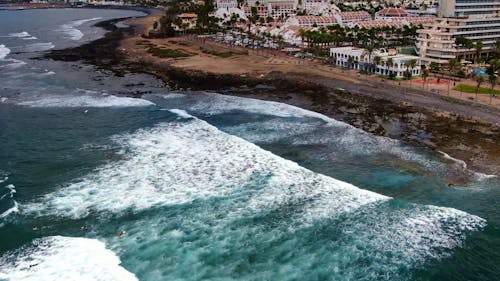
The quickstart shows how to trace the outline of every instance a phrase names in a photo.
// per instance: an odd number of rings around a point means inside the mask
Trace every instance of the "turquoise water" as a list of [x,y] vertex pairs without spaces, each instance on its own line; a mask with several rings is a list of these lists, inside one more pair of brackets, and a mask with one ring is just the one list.
[[[78,278],[89,280],[495,280],[499,276],[500,250],[499,180],[474,173],[434,152],[368,134],[343,123],[318,114],[283,104],[197,92],[169,92],[154,78],[142,75],[114,76],[77,63],[29,60],[40,53],[26,50],[21,53],[10,52],[0,60],[1,83],[0,129],[0,280],[70,280]],[[80,10],[29,11],[47,19],[43,26],[49,32],[66,34],[58,27],[86,19],[130,16],[129,12]],[[0,12],[0,42],[6,49],[28,44],[25,39],[8,35],[24,31],[45,42],[43,33],[34,33],[40,25],[19,22],[19,12]],[[469,172],[474,179],[469,185],[452,188],[447,186],[449,175]],[[79,40],[54,35],[55,49],[85,42],[85,35]],[[89,23],[76,26],[83,34],[102,34]],[[139,99],[126,98],[119,95],[138,90],[152,92]]]

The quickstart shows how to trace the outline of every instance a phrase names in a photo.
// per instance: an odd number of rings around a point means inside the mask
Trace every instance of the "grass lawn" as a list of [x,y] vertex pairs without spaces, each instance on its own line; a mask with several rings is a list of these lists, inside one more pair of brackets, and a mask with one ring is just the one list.
[[[476,86],[472,85],[462,84],[460,84],[456,86],[455,85],[454,90],[455,90],[468,93],[476,93]],[[493,90],[489,88],[485,88],[481,87],[478,92],[480,94],[489,94],[487,95],[494,94],[500,96],[500,90]]]

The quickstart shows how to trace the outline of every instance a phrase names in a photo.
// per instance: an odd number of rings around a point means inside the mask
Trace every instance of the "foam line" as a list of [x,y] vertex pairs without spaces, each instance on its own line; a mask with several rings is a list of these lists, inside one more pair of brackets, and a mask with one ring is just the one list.
[[[143,99],[126,97],[120,97],[112,95],[98,95],[94,92],[88,90],[87,94],[79,95],[75,95],[55,96],[57,95],[38,97],[40,98],[20,102],[19,105],[34,107],[93,107],[97,108],[108,107],[145,107],[154,105],[154,103]],[[54,74],[49,72],[47,75]]]
[[[176,110],[180,118],[187,118],[185,123],[162,123],[151,129],[140,130],[133,134],[116,136],[114,140],[127,152],[124,160],[108,164],[54,193],[47,194],[41,202],[29,204],[26,210],[42,215],[71,216],[77,218],[85,217],[91,212],[107,212],[120,213],[126,210],[137,211],[159,206],[182,204],[198,199],[206,199],[216,196],[226,196],[263,178],[272,177],[263,191],[256,190],[261,198],[259,202],[249,204],[256,210],[286,200],[287,196],[304,197],[314,197],[323,192],[330,194],[338,203],[335,208],[330,205],[323,207],[317,205],[316,212],[326,212],[326,208],[332,208],[331,212],[352,210],[364,204],[389,199],[387,197],[361,189],[335,179],[313,173],[291,161],[283,159],[248,142],[222,132],[209,124],[182,111]],[[293,192],[282,194],[281,189],[293,190]]]
[[10,215],[10,214],[19,212],[19,207],[17,202],[15,201],[13,201],[13,206],[2,213],[0,215],[0,219],[2,219]]
[[23,47],[23,51],[26,52],[40,52],[49,50],[54,48],[56,46],[51,42],[39,42],[41,43],[37,43],[29,44]]
[[5,59],[7,55],[12,51],[4,45],[2,44],[0,44],[0,60],[1,60]]
[[31,36],[28,32],[24,31],[17,33],[10,33],[9,36],[12,37],[22,38],[31,37]]
[[72,40],[77,41],[82,39],[84,35],[80,30],[75,27],[78,27],[87,22],[99,20],[102,18],[100,17],[95,17],[97,18],[93,18],[80,20],[73,21],[69,23],[62,25],[60,30],[64,33]]
[[116,255],[105,247],[104,243],[94,239],[78,238],[56,236],[34,239],[32,244],[16,251],[7,253],[0,257],[0,279],[5,280],[29,281],[76,280],[115,281],[134,281],[138,280],[135,275],[129,272],[120,266],[121,261]]

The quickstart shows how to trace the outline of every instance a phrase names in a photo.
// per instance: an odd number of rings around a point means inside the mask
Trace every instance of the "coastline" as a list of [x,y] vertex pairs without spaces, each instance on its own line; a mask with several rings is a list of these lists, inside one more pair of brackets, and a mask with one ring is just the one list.
[[[275,59],[256,54],[235,54],[225,58],[204,52],[205,44],[185,38],[145,39],[140,36],[148,29],[152,15],[128,20],[129,28],[115,28],[114,23],[123,19],[100,22],[95,25],[109,30],[105,37],[79,47],[52,51],[44,58],[67,61],[83,61],[103,69],[111,70],[117,75],[123,75],[129,72],[148,73],[160,78],[172,89],[189,89],[195,91],[215,91],[223,94],[281,102],[317,112],[347,123],[376,135],[390,137],[445,153],[451,157],[463,160],[471,170],[486,174],[500,175],[500,144],[496,143],[500,136],[500,109],[440,96],[430,95],[414,89],[406,90],[404,96],[397,85],[356,76],[320,69],[328,66],[283,64],[279,58]],[[159,58],[148,53],[148,46],[179,50],[190,55],[184,58]],[[456,182],[467,182],[471,175],[452,175]],[[221,51],[213,46],[214,51]],[[138,98],[142,93],[135,94]]]

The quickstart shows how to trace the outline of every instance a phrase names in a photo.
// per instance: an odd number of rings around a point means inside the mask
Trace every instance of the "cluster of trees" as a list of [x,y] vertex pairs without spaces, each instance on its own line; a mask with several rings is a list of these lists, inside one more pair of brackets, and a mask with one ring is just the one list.
[[351,28],[338,25],[330,25],[325,28],[321,28],[318,30],[301,30],[300,35],[310,50],[320,55],[324,50],[327,47],[346,45],[358,46],[366,48],[369,46],[380,47],[384,47],[405,46],[413,44],[414,41],[417,35],[418,26],[405,26],[402,28],[388,27],[390,26],[383,27],[367,28],[355,26]]
[[422,8],[427,9],[429,5],[425,4],[418,4],[414,1],[410,2],[411,1],[398,1],[400,2],[392,1],[360,1],[355,4],[337,0],[338,1],[331,1],[332,4],[336,4],[342,11],[366,11],[372,14],[374,14],[380,10],[384,8],[395,8],[403,6],[410,9],[418,9]]
[[493,54],[493,58],[489,61],[489,66],[486,70],[486,73],[488,77],[488,81],[492,90],[493,90],[498,83],[498,72],[500,69],[500,40],[495,43],[495,49]]
[[485,62],[484,58],[481,57],[483,50],[484,45],[483,45],[482,41],[477,41],[475,44],[471,39],[463,37],[457,37],[455,40],[455,44],[456,44],[458,48],[462,48],[472,50],[474,50],[473,57],[473,62],[477,64],[483,63]]
[[343,2],[338,3],[336,4],[339,8],[340,10],[345,11],[365,11],[371,14],[374,14],[380,10],[386,7],[393,6],[395,6],[391,4],[387,4],[385,5],[381,3],[375,3],[372,1],[367,1],[363,3],[358,5],[347,4]]
[[174,1],[171,1],[166,4],[166,13],[160,18],[158,22],[154,24],[154,32],[149,35],[156,37],[170,37],[175,36],[175,26],[182,27],[182,20],[177,16],[181,13],[194,13],[197,15],[196,28],[189,31],[195,33],[212,33],[219,30],[218,19],[210,15],[214,8],[212,0],[205,0],[202,2],[193,2],[190,0],[178,0]]
[[[476,98],[482,84],[486,82],[490,83],[490,88],[493,90],[498,83],[498,72],[500,69],[500,40],[495,43],[493,52],[490,52],[489,60],[482,56],[483,50],[483,43],[480,41],[474,43],[471,39],[461,37],[457,37],[456,42],[457,46],[468,49],[473,50],[473,61],[478,64],[488,62],[485,75],[473,73],[469,76],[474,79],[476,83]],[[464,70],[464,67],[457,58],[449,59],[447,66],[446,65],[443,70],[439,65],[431,62],[431,69],[437,72],[444,71],[455,76],[463,77],[467,76]]]

